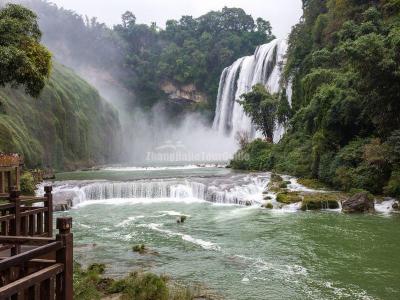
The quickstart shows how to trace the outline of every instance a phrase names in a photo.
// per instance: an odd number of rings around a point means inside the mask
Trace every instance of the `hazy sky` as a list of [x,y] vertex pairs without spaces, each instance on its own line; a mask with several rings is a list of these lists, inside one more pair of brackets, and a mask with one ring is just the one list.
[[211,10],[220,10],[223,6],[234,7],[241,7],[255,18],[260,17],[270,21],[273,27],[274,34],[279,37],[284,37],[289,33],[292,26],[297,23],[301,15],[301,0],[49,0],[65,8],[74,10],[80,14],[98,17],[99,21],[112,25],[120,23],[120,17],[124,11],[130,10],[136,15],[138,23],[144,23],[149,24],[154,21],[163,28],[167,19],[178,19],[183,15],[189,15],[197,17]]

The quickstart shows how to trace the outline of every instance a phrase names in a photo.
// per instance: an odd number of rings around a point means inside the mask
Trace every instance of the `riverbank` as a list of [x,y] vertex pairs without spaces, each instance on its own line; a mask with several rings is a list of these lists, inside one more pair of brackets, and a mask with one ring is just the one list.
[[[325,188],[331,190],[337,190],[350,195],[361,192],[369,193],[379,200],[400,197],[400,181],[396,171],[397,165],[389,163],[389,153],[395,151],[392,145],[382,144],[373,139],[355,142],[341,149],[336,156],[324,161],[324,166],[315,169],[309,157],[312,148],[308,141],[297,139],[288,140],[285,136],[277,145],[259,139],[245,145],[238,152],[230,162],[230,167],[238,171],[255,171],[284,173],[301,178],[299,182],[313,189]],[[385,148],[388,157],[383,156],[381,148]]]
[[141,271],[135,271],[122,278],[105,277],[104,272],[106,268],[105,264],[94,263],[84,269],[79,263],[74,262],[74,299],[81,300],[111,299],[116,300],[132,299],[139,300],[223,300],[223,298],[207,290],[204,286],[198,285],[188,286],[173,280],[166,275],[157,275],[149,272]]

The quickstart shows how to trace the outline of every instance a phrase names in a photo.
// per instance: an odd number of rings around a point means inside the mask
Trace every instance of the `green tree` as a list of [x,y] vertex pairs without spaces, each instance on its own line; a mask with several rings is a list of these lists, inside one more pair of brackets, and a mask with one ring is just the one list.
[[136,17],[132,12],[128,11],[126,11],[122,16],[122,23],[123,27],[127,28],[129,27],[133,27],[136,23]]
[[0,10],[0,86],[4,86],[8,84],[15,86],[21,85],[25,86],[26,92],[33,96],[38,96],[45,85],[50,73],[51,65],[51,54],[45,47],[40,44],[41,34],[37,21],[36,15],[30,10],[19,5],[9,4]]
[[273,141],[273,134],[275,126],[277,116],[278,100],[278,96],[270,94],[262,84],[258,84],[252,87],[252,91],[246,94],[243,94],[239,103],[243,105],[244,112],[252,119],[252,121],[255,125],[263,134],[269,141]]

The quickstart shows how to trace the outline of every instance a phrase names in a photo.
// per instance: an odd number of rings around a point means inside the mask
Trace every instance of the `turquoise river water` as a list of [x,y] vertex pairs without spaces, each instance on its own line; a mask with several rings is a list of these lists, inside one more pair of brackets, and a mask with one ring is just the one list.
[[[59,174],[55,183],[55,199],[68,196],[74,202],[74,209],[57,215],[72,215],[75,246],[75,258],[85,264],[100,262],[107,264],[107,274],[122,276],[138,268],[162,274],[166,273],[178,280],[203,284],[230,300],[297,299],[400,299],[400,215],[381,204],[376,214],[356,215],[345,215],[338,210],[312,211],[302,212],[295,206],[279,208],[272,199],[275,208],[271,210],[261,209],[261,205],[269,178],[269,174],[249,174],[235,173],[227,169],[207,166],[188,166],[181,168],[112,168],[89,172],[79,172]],[[159,255],[140,255],[132,251],[133,245],[142,243]],[[306,189],[290,177],[292,190]],[[176,217],[184,214],[188,217],[184,224],[177,224]]]

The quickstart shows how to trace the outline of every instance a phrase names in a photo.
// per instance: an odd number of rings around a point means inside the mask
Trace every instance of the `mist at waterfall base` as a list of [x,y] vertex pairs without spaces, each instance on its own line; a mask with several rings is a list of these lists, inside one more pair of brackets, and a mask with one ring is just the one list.
[[175,164],[189,162],[227,162],[237,150],[238,146],[235,140],[213,129],[207,117],[198,113],[186,112],[172,116],[167,111],[168,99],[160,99],[159,103],[150,110],[145,111],[135,104],[137,96],[127,90],[105,73],[99,73],[95,69],[81,68],[77,72],[96,87],[102,97],[114,107],[118,112],[121,125],[122,137],[121,153],[119,163],[134,164]]
[[238,148],[236,141],[227,136],[221,135],[210,126],[209,120],[200,114],[194,113],[188,113],[179,115],[177,120],[170,120],[171,116],[164,113],[164,108],[161,106],[156,106],[149,112],[145,113],[138,111],[134,113],[131,128],[127,128],[126,132],[129,138],[125,140],[125,145],[127,160],[131,162],[166,163],[179,163],[198,162],[211,163],[226,162],[233,157]]

